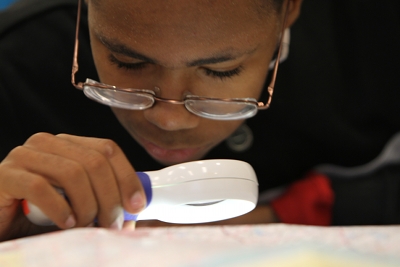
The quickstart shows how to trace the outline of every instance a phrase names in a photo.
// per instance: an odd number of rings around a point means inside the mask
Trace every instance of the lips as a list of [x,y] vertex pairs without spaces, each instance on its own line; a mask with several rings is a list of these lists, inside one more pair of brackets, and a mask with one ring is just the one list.
[[198,148],[176,149],[166,149],[158,146],[153,143],[141,138],[136,139],[154,159],[162,163],[167,165],[196,160],[200,158],[199,153],[202,149]]

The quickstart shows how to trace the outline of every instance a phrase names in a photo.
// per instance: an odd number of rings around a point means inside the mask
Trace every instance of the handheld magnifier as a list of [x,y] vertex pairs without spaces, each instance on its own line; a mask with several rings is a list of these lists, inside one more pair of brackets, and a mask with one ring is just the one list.
[[[258,182],[253,168],[246,162],[236,160],[217,159],[188,162],[171,166],[155,171],[137,172],[146,194],[147,200],[147,207],[138,214],[130,214],[125,212],[125,220],[159,220],[164,222],[181,224],[202,223],[224,220],[242,215],[255,208],[258,198]],[[53,224],[46,215],[42,213],[40,209],[28,201],[23,201],[24,212],[30,221],[39,225],[48,225]]]

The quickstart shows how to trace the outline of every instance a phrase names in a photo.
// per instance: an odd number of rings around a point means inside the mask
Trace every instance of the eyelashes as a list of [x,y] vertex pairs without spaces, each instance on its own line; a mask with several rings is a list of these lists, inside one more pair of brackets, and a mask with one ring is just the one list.
[[[207,68],[203,68],[204,71],[206,75],[217,79],[224,80],[228,78],[231,78],[240,74],[244,67],[240,66],[236,68],[231,70],[223,71],[218,71]],[[152,64],[147,62],[131,63],[122,62],[117,59],[111,54],[109,57],[109,61],[120,69],[131,70],[141,70],[145,68],[148,64]]]
[[221,79],[222,80],[224,80],[226,78],[231,78],[235,76],[239,75],[242,70],[242,66],[240,66],[236,68],[231,70],[225,71],[217,71],[206,68],[204,68],[206,75]]
[[112,55],[110,55],[109,58],[110,62],[114,64],[119,68],[121,69],[132,70],[138,70],[142,69],[146,67],[146,64],[150,64],[145,62],[133,63],[128,63],[122,62],[118,60]]

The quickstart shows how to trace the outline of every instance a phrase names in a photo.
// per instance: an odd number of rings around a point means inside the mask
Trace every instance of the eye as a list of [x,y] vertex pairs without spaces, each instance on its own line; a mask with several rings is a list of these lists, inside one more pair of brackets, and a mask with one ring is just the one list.
[[227,78],[231,78],[240,74],[243,69],[242,66],[240,66],[236,68],[231,70],[225,71],[217,71],[206,68],[204,68],[206,75],[223,80]]
[[114,55],[110,54],[109,57],[109,61],[113,64],[115,64],[118,68],[122,69],[131,70],[139,70],[145,68],[147,64],[150,64],[146,62],[131,63],[123,62],[117,59]]

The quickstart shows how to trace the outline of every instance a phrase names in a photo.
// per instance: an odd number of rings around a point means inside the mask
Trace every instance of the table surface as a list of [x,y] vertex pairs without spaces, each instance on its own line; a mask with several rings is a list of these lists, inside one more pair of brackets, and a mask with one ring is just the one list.
[[95,228],[83,228],[57,232],[0,243],[0,266],[118,266],[188,266],[195,267],[199,266],[216,267],[228,266],[232,267],[247,266],[358,266],[400,266],[400,226],[331,227],[302,226],[279,224],[269,225],[209,226],[142,228],[120,231]]

